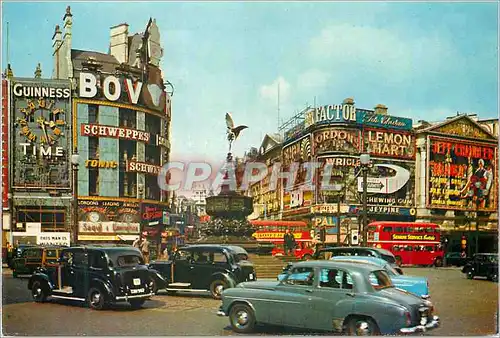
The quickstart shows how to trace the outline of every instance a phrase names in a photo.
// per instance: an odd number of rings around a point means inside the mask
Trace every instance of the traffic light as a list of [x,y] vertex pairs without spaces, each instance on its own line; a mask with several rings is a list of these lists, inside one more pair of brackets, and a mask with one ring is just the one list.
[[465,236],[462,236],[461,241],[461,247],[464,251],[466,249],[467,245],[467,241]]

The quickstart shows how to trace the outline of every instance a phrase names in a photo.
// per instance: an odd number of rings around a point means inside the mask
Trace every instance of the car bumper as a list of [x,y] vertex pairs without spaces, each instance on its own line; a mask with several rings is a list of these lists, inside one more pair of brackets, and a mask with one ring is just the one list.
[[424,332],[439,327],[440,323],[439,317],[434,315],[432,321],[429,322],[424,325],[420,325],[412,327],[405,328],[401,328],[399,332],[402,334],[408,334]]
[[115,299],[117,301],[127,301],[130,299],[146,298],[150,298],[155,295],[153,294],[155,293],[148,293],[146,294],[130,295],[120,296],[116,296]]

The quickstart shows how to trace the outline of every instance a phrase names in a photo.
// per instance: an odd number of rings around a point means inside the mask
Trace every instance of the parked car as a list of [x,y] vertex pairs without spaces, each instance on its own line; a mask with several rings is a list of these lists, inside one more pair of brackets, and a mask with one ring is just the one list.
[[135,308],[139,308],[153,295],[152,288],[154,283],[152,274],[144,263],[143,257],[138,249],[130,247],[76,247],[66,248],[61,251],[57,266],[38,268],[29,280],[28,285],[35,302],[44,302],[49,296],[58,299],[69,299],[88,303],[89,307],[96,310],[100,310],[113,303],[125,301]]
[[22,253],[28,248],[34,247],[37,245],[27,244],[21,244],[14,247],[10,255],[8,253],[7,258],[7,263],[8,267],[12,269],[13,265],[13,260],[16,258],[21,257]]
[[473,255],[473,259],[466,263],[462,270],[462,272],[466,274],[468,279],[472,279],[477,276],[483,277],[487,277],[487,279],[498,283],[498,254],[492,253],[481,253]]
[[249,259],[249,255],[247,251],[243,248],[239,246],[229,245],[225,246],[235,254],[235,258],[239,261],[248,261]]
[[224,289],[236,286],[239,283],[246,281],[255,281],[257,278],[253,264],[246,260],[241,260],[244,249],[233,246],[201,244],[199,245],[192,245],[180,248],[173,256],[172,260],[168,261],[155,261],[148,265],[150,269],[156,276],[156,290],[165,289],[168,293],[173,294],[179,291],[189,291],[194,292],[209,291],[214,299],[220,299],[221,294]]
[[[367,247],[359,247],[356,246],[352,247],[324,247],[317,250],[316,251],[313,257],[314,260],[321,260],[328,259],[334,256],[358,256],[377,257],[383,259],[389,263],[399,274],[403,274],[403,271],[399,265],[397,265],[395,257],[390,251],[383,249],[379,248]],[[283,268],[283,272],[286,272],[293,263],[289,263]]]
[[353,335],[398,334],[422,332],[439,326],[439,317],[435,316],[432,303],[405,291],[395,288],[386,272],[377,267],[365,264],[321,260],[323,261],[305,261],[294,264],[284,280],[276,282],[251,282],[241,283],[237,287],[225,290],[222,294],[222,304],[216,315],[228,316],[232,329],[239,333],[251,333],[257,324],[266,324],[295,327],[315,330],[344,332]]
[[450,266],[454,265],[459,267],[465,265],[469,259],[465,256],[464,256],[459,252],[449,252],[445,254],[446,265]]
[[16,278],[23,275],[29,275],[33,274],[36,269],[40,267],[49,266],[53,266],[57,264],[57,260],[61,251],[65,247],[42,247],[38,246],[36,247],[29,247],[25,248],[21,254],[21,256],[13,259],[12,262],[13,277]]

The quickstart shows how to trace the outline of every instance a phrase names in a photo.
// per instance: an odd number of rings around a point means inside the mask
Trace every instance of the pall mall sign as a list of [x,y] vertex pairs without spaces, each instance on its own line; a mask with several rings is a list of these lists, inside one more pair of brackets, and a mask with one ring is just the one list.
[[69,168],[68,153],[70,146],[69,128],[71,89],[69,81],[63,80],[29,79],[15,78],[11,80],[12,104],[12,123],[14,127],[12,141],[13,157],[12,161],[13,183],[14,188],[69,188],[68,172]]

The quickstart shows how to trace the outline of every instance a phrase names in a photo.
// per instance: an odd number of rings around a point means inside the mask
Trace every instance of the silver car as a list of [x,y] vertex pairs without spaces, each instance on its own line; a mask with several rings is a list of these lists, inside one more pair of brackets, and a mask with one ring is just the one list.
[[267,324],[302,328],[306,329],[342,332],[353,335],[401,334],[427,331],[439,326],[439,318],[435,316],[432,303],[405,291],[395,288],[386,272],[378,267],[370,265],[331,261],[306,261],[294,264],[282,281],[272,282],[249,282],[241,283],[237,287],[225,290],[222,295],[222,305],[217,314],[221,316],[228,316],[232,329],[239,333],[252,332],[256,324]]

